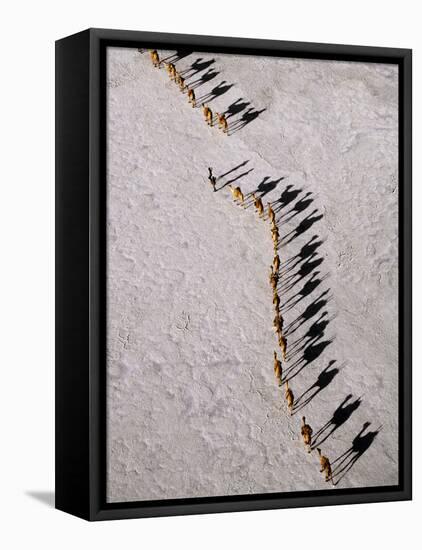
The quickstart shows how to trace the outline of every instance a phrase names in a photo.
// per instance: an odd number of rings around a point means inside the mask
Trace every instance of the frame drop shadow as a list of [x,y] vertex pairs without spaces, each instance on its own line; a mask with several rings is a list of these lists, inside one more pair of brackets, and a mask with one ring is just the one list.
[[26,490],[25,495],[30,497],[34,499],[51,508],[55,508],[55,492],[53,491],[27,491]]

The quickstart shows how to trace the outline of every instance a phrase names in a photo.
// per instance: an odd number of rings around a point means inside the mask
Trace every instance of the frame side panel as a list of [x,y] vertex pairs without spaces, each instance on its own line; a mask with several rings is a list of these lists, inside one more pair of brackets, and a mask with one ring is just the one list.
[[400,397],[402,401],[402,408],[400,412],[402,417],[402,446],[401,467],[403,475],[403,491],[408,499],[412,499],[412,51],[408,50],[404,56],[400,69],[402,73],[401,81],[402,109],[402,116],[400,132],[401,140],[401,149],[400,162],[402,190],[402,205],[400,231],[400,247],[402,256],[400,266],[401,272],[400,276],[401,280],[400,288],[402,299],[400,314],[402,325],[401,341],[402,351],[401,387]]
[[56,402],[55,406],[56,462],[56,508],[85,518],[89,516],[89,292],[89,32],[87,31],[56,42],[56,368]]

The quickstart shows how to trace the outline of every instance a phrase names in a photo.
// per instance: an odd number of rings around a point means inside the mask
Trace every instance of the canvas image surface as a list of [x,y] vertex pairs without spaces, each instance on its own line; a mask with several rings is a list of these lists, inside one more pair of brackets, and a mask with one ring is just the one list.
[[106,494],[109,503],[388,486],[398,483],[398,65],[200,52],[107,47],[107,327],[106,350],[107,469]]

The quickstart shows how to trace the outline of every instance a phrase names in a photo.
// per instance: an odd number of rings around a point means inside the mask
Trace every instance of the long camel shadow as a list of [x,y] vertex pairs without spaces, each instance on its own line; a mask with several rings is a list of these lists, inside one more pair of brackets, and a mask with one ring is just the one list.
[[209,68],[214,62],[215,64],[215,59],[207,60],[206,61],[199,57],[196,61],[191,64],[188,68],[181,71],[178,73],[186,79],[191,78],[202,71]]
[[319,238],[317,235],[313,235],[311,239],[303,246],[299,252],[284,262],[285,269],[280,271],[283,276],[301,262],[305,261],[316,252],[317,249],[322,245],[324,241],[318,240]]
[[370,422],[365,422],[361,430],[352,441],[351,447],[336,459],[333,461],[332,465],[337,464],[333,470],[333,477],[336,478],[334,485],[337,485],[352,468],[355,464],[370,447],[381,430],[382,428],[382,424],[376,431],[364,433],[371,424]]
[[[290,297],[281,307],[281,311],[285,313],[298,306],[302,300],[307,298],[310,294],[316,290],[319,285],[327,279],[328,273],[321,277],[317,277],[321,273],[318,271],[314,271],[309,279],[306,281],[301,289]],[[298,281],[289,287],[288,290],[291,290],[296,283],[300,282]]]
[[247,102],[243,101],[243,98],[240,98],[237,100],[228,107],[224,113],[227,119],[232,117],[244,110],[244,109],[250,105],[250,102]]
[[348,421],[351,416],[359,407],[362,401],[362,396],[351,402],[350,401],[354,395],[349,394],[337,408],[334,412],[331,419],[314,434],[311,448],[314,449],[320,446],[342,426]]
[[[243,98],[239,98],[228,107],[223,113],[227,120],[241,113],[240,117],[233,121],[228,122],[228,127],[227,136],[232,135],[246,126],[258,118],[267,109],[265,108],[258,110],[250,106],[252,104],[243,100]],[[179,71],[179,75],[185,79],[188,88],[194,90],[216,77],[220,72],[211,67],[215,63],[215,59],[206,60],[199,58],[186,69]],[[202,97],[197,99],[197,107],[202,103],[211,101],[228,91],[235,84],[225,85],[227,81],[223,81],[209,92],[205,93]],[[204,70],[208,71],[195,80],[191,80]]]
[[336,360],[331,360],[328,365],[319,374],[315,382],[296,399],[293,409],[293,415],[300,411],[310,403],[314,399],[318,396],[319,393],[329,386],[341,369],[333,366],[336,362]]
[[286,335],[289,335],[295,332],[305,323],[317,315],[320,310],[326,306],[331,299],[328,295],[330,289],[327,289],[319,295],[312,303],[308,305],[304,311],[286,327]]
[[197,99],[198,104],[205,103],[209,103],[222,95],[232,88],[235,84],[226,84],[226,81],[222,81],[222,82],[213,88],[202,96]]
[[238,119],[233,122],[234,123],[229,124],[229,128],[228,135],[231,135],[239,131],[252,122],[258,118],[266,109],[266,108],[259,110],[254,109],[256,108],[251,107]]
[[334,316],[328,318],[328,311],[323,311],[317,320],[312,323],[309,327],[306,333],[302,336],[296,339],[293,343],[288,346],[287,358],[290,362],[297,354],[302,352],[309,344],[314,343],[321,340],[330,321],[334,320]]
[[300,188],[295,189],[293,185],[289,183],[283,191],[280,196],[277,200],[273,201],[272,205],[273,209],[276,214],[278,213],[295,199],[303,190]]
[[296,202],[292,209],[289,210],[285,215],[286,217],[283,216],[283,221],[286,223],[290,222],[294,217],[301,213],[309,207],[315,199],[310,198],[313,192],[307,192],[301,199]]
[[306,244],[302,246],[301,250],[296,254],[285,260],[279,270],[280,280],[283,280],[294,273],[299,271],[301,265],[310,260],[319,256],[316,253],[318,248],[323,244],[323,240],[318,240],[318,236],[314,235]]
[[177,50],[176,52],[171,54],[165,58],[160,61],[162,62],[175,63],[188,56],[192,54],[194,52],[191,50]]
[[303,370],[303,369],[307,367],[317,359],[318,359],[327,347],[333,342],[334,338],[326,340],[322,340],[322,337],[320,337],[307,344],[304,349],[302,357],[297,360],[294,364],[290,366],[286,369],[285,374],[283,378],[283,382],[290,381],[300,374]]
[[[269,176],[265,176],[262,180],[254,190],[245,194],[245,198],[244,205],[246,209],[250,208],[254,203],[254,196],[256,196],[262,200],[264,196],[274,190],[277,186],[285,177],[283,176],[277,179],[271,180]],[[264,209],[268,207],[271,203],[267,202],[266,206],[263,203]]]
[[316,208],[313,212],[301,220],[297,227],[285,235],[281,241],[282,245],[286,245],[292,242],[296,238],[301,235],[312,227],[316,222],[320,221],[323,217],[322,213],[318,215],[318,211]]
[[263,178],[263,179],[259,184],[256,190],[256,192],[260,197],[261,199],[267,194],[274,190],[281,181],[285,179],[285,177],[283,176],[275,180],[270,180],[270,179],[269,175]]
[[[212,69],[210,69],[205,73],[204,73],[201,77],[194,81],[190,82],[187,83],[188,88],[194,90],[205,84],[216,77],[219,73],[219,72]],[[196,102],[199,103],[199,101]]]
[[[280,278],[280,283],[282,280],[282,283],[278,285],[279,291],[286,293],[293,289],[294,286],[307,277],[312,274],[323,262],[323,258],[318,256],[316,252],[315,252],[302,263],[297,271],[287,276],[284,274],[283,278]],[[325,274],[324,279],[328,276]]]

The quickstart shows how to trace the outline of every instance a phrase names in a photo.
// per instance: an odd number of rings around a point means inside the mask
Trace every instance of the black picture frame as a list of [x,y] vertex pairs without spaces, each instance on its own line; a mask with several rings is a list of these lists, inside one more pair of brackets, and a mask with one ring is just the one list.
[[[412,50],[403,49],[264,40],[98,29],[89,29],[56,42],[56,508],[88,520],[100,520],[298,507],[408,500],[412,497],[411,398],[411,247],[412,109]],[[105,499],[106,438],[105,423],[105,221],[105,51],[108,46],[133,47],[189,48],[199,51],[320,59],[360,61],[397,64],[399,69],[399,482],[398,486],[218,497],[110,504]]]

